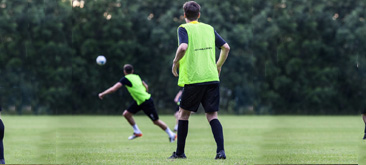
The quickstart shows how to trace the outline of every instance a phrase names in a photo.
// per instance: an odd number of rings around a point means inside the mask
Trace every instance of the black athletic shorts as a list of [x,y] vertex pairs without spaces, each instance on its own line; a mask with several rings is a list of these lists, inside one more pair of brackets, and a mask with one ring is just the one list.
[[211,112],[215,112],[219,110],[220,93],[219,88],[219,82],[215,83],[202,85],[200,84],[195,84],[185,85],[183,91],[181,98],[180,107],[186,110],[190,111],[197,112],[198,109],[200,104],[201,103],[206,113]]
[[141,110],[153,121],[155,121],[159,119],[159,117],[155,108],[154,103],[151,97],[150,99],[146,100],[146,101],[139,105],[138,106],[136,101],[135,101],[128,107],[127,111],[133,114],[135,114]]

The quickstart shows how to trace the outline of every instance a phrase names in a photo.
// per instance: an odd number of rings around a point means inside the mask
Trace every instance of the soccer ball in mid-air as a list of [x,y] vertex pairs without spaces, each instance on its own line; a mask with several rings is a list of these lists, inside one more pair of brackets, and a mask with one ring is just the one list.
[[102,65],[106,64],[106,59],[103,55],[99,55],[96,60],[96,61],[98,65]]

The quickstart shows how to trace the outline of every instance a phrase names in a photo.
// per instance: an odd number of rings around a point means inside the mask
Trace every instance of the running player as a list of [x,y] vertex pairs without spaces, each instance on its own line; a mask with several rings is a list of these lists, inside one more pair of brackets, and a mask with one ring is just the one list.
[[168,134],[169,138],[169,142],[174,142],[176,138],[176,134],[172,132],[169,128],[164,122],[160,120],[156,111],[153,100],[152,100],[151,96],[148,92],[148,86],[145,82],[141,80],[140,76],[134,73],[133,65],[127,64],[123,68],[125,77],[120,78],[122,79],[114,85],[98,95],[101,100],[106,95],[112,93],[116,91],[123,86],[125,86],[134,100],[134,101],[127,110],[123,111],[123,115],[132,127],[134,131],[133,135],[132,135],[127,139],[131,140],[142,136],[142,132],[138,127],[133,117],[133,115],[141,110],[152,120],[154,124],[158,126]]

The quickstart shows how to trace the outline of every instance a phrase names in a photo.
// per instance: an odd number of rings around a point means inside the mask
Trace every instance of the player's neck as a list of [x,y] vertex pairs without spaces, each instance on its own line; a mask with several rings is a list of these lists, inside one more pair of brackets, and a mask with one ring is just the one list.
[[198,22],[198,19],[194,20],[192,20],[192,21],[186,18],[186,20],[185,18],[186,23],[197,22]]

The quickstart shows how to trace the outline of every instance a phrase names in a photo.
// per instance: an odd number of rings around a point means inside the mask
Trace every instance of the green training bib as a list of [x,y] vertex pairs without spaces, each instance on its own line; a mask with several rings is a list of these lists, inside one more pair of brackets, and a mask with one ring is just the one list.
[[215,49],[215,36],[213,27],[207,24],[201,23],[195,21],[190,23],[180,25],[180,27],[184,27],[186,29],[188,36],[188,48],[184,56],[179,62],[179,76],[178,85],[182,87],[186,84],[191,84],[207,82],[215,81],[219,81],[219,78],[216,64]]
[[146,93],[146,89],[142,82],[141,78],[138,75],[134,74],[129,74],[124,77],[126,78],[131,82],[132,86],[133,87],[126,86],[127,89],[132,97],[137,103],[137,105],[139,105],[146,101],[146,100],[150,99],[151,96],[152,95],[147,92]]

